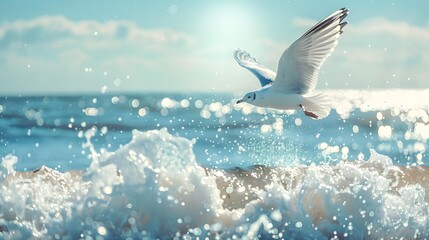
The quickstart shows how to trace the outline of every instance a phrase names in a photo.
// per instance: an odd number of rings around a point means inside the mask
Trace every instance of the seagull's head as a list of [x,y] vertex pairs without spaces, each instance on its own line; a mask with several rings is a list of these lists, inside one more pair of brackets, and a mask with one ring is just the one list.
[[252,103],[256,98],[256,92],[252,92],[248,93],[241,99],[236,102],[236,104],[242,103],[243,102]]

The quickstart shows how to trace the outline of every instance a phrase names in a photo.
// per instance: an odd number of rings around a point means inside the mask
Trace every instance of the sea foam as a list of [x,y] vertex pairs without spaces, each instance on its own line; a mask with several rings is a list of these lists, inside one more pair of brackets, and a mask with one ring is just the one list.
[[134,130],[132,140],[114,152],[96,151],[90,142],[91,132],[87,133],[88,140],[87,145],[91,150],[93,160],[89,168],[82,172],[59,172],[49,168],[43,167],[34,172],[15,172],[13,167],[19,159],[10,155],[3,158],[0,170],[0,237],[7,239],[40,238],[60,239],[65,238],[73,239],[162,238],[212,238],[271,239],[309,238],[313,239],[348,238],[356,239],[369,238],[428,238],[428,207],[425,190],[420,184],[404,183],[404,172],[393,165],[391,159],[373,151],[368,161],[340,162],[334,165],[269,168],[262,167],[245,171],[205,169],[197,164],[193,151],[194,142],[168,133],[166,129],[142,132]]

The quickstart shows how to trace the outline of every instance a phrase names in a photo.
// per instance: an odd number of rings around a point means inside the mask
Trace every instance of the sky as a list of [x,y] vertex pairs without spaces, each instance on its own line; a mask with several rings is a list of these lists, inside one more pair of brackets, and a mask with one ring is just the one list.
[[231,55],[235,48],[245,49],[262,64],[276,71],[278,60],[284,50],[314,24],[339,8],[346,7],[350,10],[347,25],[334,52],[324,63],[319,74],[318,89],[350,89],[429,88],[429,78],[427,69],[429,65],[429,0],[404,1],[347,1],[343,0],[321,1],[290,1],[280,0],[268,1],[246,0],[192,1],[188,0],[174,1],[118,1],[104,0],[86,1],[42,0],[38,1],[16,0],[12,1],[0,1],[0,95],[85,94],[89,93],[122,92],[142,93],[147,92],[242,92],[258,88],[258,82],[247,70],[240,68]]

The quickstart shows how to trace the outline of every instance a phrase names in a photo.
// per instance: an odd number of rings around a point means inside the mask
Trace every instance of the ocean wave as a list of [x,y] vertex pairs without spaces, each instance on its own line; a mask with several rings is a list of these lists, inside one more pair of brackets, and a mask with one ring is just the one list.
[[169,134],[166,129],[142,132],[134,130],[131,141],[112,153],[104,149],[96,151],[90,140],[95,135],[91,130],[85,134],[92,159],[91,165],[84,171],[61,172],[45,167],[40,168],[33,172],[15,172],[14,167],[18,160],[16,156],[9,155],[3,158],[0,170],[0,237],[7,239],[42,238],[58,239],[63,238],[77,239],[90,237],[98,239],[137,238],[195,238],[288,239],[293,238],[322,239],[341,238],[364,239],[393,238],[428,238],[428,208],[426,192],[428,184],[426,169],[422,167],[407,168],[395,166],[390,158],[379,154],[372,150],[369,159],[365,161],[343,161],[335,164],[269,168],[262,166],[255,166],[251,168],[223,170],[205,168],[197,164],[193,150],[194,141]]
[[20,159],[15,168],[21,170],[32,169],[43,164],[62,171],[87,168],[90,162],[87,158],[89,152],[81,148],[84,132],[95,127],[99,131],[92,141],[98,148],[105,148],[112,152],[129,141],[132,129],[144,131],[156,128],[168,127],[171,134],[198,140],[193,149],[199,164],[204,166],[225,168],[236,167],[246,167],[258,164],[273,166],[289,165],[293,162],[308,164],[318,164],[346,159],[367,159],[371,148],[392,158],[395,164],[412,166],[427,165],[427,153],[429,134],[429,106],[423,99],[429,94],[429,89],[415,90],[389,89],[391,90],[335,90],[323,91],[331,98],[332,113],[324,121],[315,121],[307,117],[300,111],[282,111],[257,107],[247,104],[237,105],[233,94],[149,94],[137,95],[105,94],[90,96],[10,97],[0,97],[0,157],[12,153]]

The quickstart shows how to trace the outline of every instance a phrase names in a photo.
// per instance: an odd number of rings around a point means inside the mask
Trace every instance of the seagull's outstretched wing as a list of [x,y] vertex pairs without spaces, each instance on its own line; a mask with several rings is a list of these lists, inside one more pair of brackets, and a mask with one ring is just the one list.
[[239,65],[247,69],[251,72],[257,77],[260,82],[262,87],[268,84],[272,83],[276,76],[275,72],[262,65],[257,62],[255,58],[251,57],[250,54],[245,51],[240,49],[236,49],[234,52],[234,57],[236,61],[237,61]]
[[342,8],[318,23],[309,30],[292,44],[282,55],[279,61],[277,76],[271,88],[272,90],[284,92],[290,92],[304,94],[311,92],[316,87],[319,69],[325,60],[333,51],[338,42],[338,38],[342,32],[343,27],[348,23],[342,21],[348,14],[348,9]]

